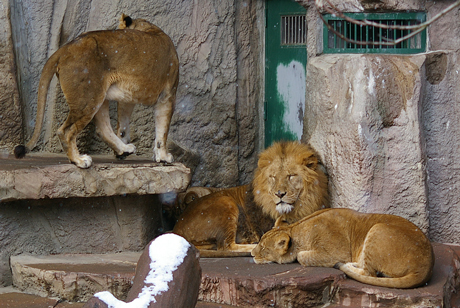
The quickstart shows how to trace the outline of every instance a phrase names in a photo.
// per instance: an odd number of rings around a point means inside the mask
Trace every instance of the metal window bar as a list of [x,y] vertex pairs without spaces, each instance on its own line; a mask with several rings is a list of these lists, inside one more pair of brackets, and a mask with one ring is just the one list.
[[[345,37],[354,40],[366,42],[372,42],[378,44],[357,44],[346,41],[336,35],[324,25],[324,53],[342,53],[346,52],[357,53],[417,53],[425,51],[426,41],[426,30],[405,41],[401,42],[396,45],[384,45],[380,44],[390,40],[395,40],[410,34],[411,30],[390,29],[386,29],[370,26],[360,26],[330,15],[326,15],[326,22],[336,31]],[[415,25],[425,21],[425,13],[387,13],[383,14],[375,13],[370,14],[362,13],[348,14],[351,18],[360,19],[366,19],[389,26],[395,25],[402,26],[406,26]]]
[[306,26],[306,15],[287,15],[285,16],[281,16],[281,46],[289,46],[306,45],[306,37],[307,33]]

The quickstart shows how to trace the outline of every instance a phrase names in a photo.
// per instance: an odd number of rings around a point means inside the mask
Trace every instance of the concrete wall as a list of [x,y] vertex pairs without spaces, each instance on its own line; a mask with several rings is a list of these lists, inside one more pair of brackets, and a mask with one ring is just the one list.
[[[162,28],[172,39],[177,49],[180,62],[180,78],[176,108],[170,132],[170,138],[180,145],[198,154],[201,159],[193,176],[192,185],[232,186],[248,182],[255,165],[260,137],[257,129],[259,104],[261,95],[260,76],[261,32],[263,28],[263,3],[259,1],[212,0],[196,1],[181,1],[177,0],[159,1],[132,0],[128,1],[90,1],[86,0],[64,1],[38,0],[12,1],[4,1],[5,12],[10,8],[11,33],[5,28],[5,41],[13,41],[7,46],[10,50],[14,47],[19,87],[12,86],[16,91],[15,109],[22,110],[22,118],[14,116],[16,132],[12,140],[1,138],[0,145],[11,150],[21,135],[20,131],[24,128],[26,141],[31,135],[35,121],[37,87],[42,67],[47,58],[61,46],[85,31],[116,28],[121,12],[136,18],[145,18]],[[38,151],[61,152],[61,148],[55,132],[65,118],[67,106],[55,78],[50,90],[43,133],[38,145]],[[132,138],[139,155],[152,156],[152,150],[154,131],[152,107],[137,106],[132,118]],[[96,135],[94,127],[91,123],[79,139],[80,152],[93,153],[110,153],[109,148]],[[4,12],[3,23],[9,26],[8,14]],[[12,103],[0,103],[0,110]],[[116,105],[112,105],[112,115],[116,110]],[[21,105],[17,100],[19,89]],[[10,58],[9,66],[15,66]]]
[[[332,205],[336,207],[348,207],[367,212],[381,212],[401,215],[411,220],[428,233],[433,241],[460,244],[459,185],[460,178],[459,163],[460,132],[457,125],[460,114],[460,85],[459,81],[460,61],[460,8],[456,9],[428,28],[428,53],[419,55],[322,55],[322,24],[312,7],[313,1],[300,1],[308,10],[308,34],[307,95],[303,141],[312,143],[318,151],[329,174]],[[405,11],[410,10],[427,11],[427,20],[455,1],[428,2],[422,1],[335,1],[342,11],[353,12],[368,10]]]

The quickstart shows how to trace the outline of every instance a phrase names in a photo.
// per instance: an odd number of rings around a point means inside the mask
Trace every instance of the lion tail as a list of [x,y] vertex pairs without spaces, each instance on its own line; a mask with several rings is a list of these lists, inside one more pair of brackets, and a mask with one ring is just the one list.
[[413,288],[421,285],[427,282],[431,275],[425,275],[425,278],[419,274],[415,273],[410,273],[404,276],[395,278],[387,277],[378,277],[363,275],[357,272],[354,266],[348,263],[347,264],[339,263],[335,267],[341,270],[348,276],[360,282],[376,286],[384,287],[399,288],[403,289],[406,288]]
[[25,145],[20,145],[16,146],[14,150],[14,154],[16,158],[23,158],[25,154],[34,148],[40,136],[41,131],[44,118],[46,100],[50,83],[54,75],[57,71],[57,67],[62,50],[59,49],[48,59],[43,68],[39,82],[38,90],[37,109],[36,120],[33,134],[29,142]]

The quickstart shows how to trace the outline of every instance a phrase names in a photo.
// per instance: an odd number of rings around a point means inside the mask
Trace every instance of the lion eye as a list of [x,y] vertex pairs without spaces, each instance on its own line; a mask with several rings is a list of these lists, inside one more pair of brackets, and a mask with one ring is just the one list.
[[291,180],[296,179],[294,178],[298,176],[296,175],[290,175],[288,176],[289,180]]

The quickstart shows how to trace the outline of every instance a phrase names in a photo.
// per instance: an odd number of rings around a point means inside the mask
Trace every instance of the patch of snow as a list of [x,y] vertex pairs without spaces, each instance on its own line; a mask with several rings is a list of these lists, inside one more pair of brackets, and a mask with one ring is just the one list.
[[147,308],[151,301],[156,302],[155,296],[168,290],[168,284],[173,278],[173,273],[183,261],[191,245],[183,238],[174,234],[164,234],[155,239],[149,246],[150,266],[150,270],[144,282],[146,284],[137,298],[128,303],[118,300],[108,291],[96,293],[95,296],[108,305],[109,308]]

